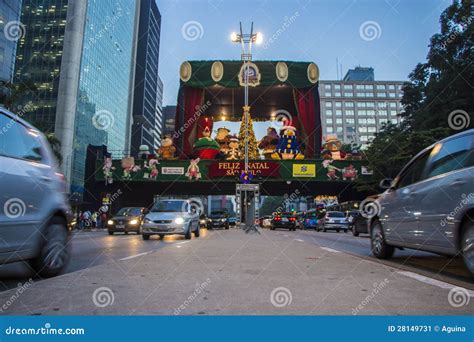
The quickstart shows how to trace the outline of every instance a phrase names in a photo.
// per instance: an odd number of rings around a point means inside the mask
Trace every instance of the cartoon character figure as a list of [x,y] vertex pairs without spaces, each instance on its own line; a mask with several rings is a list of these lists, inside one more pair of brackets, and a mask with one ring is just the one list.
[[276,129],[272,127],[268,127],[270,128],[267,128],[267,133],[265,137],[261,140],[258,146],[258,148],[263,150],[263,154],[265,159],[271,159],[272,154],[274,153],[278,143],[279,138]]
[[344,168],[342,176],[343,180],[348,180],[346,179],[354,180],[358,177],[357,176],[358,171],[354,167],[351,163],[350,165]]
[[126,180],[128,180],[132,178],[132,173],[135,173],[141,169],[139,165],[135,165],[134,157],[123,157],[121,163],[123,171],[123,175],[122,178]]
[[156,180],[157,177],[159,173],[158,169],[158,165],[159,163],[157,159],[150,159],[149,164],[149,166],[151,170],[150,175],[150,179]]
[[280,131],[280,137],[277,146],[276,151],[271,156],[272,159],[298,159],[296,160],[304,159],[304,155],[301,152],[297,141],[296,134],[296,127],[290,126],[284,126]]
[[339,179],[339,177],[337,175],[337,171],[341,172],[341,170],[332,165],[331,165],[333,161],[332,159],[325,159],[322,164],[324,168],[325,168],[328,170],[327,175],[329,179],[334,180]]
[[160,155],[162,159],[168,160],[173,159],[175,159],[174,155],[176,151],[176,147],[174,145],[171,135],[167,134],[162,137],[161,143],[161,147],[157,150],[158,155]]
[[138,158],[143,160],[147,160],[150,154],[150,151],[148,145],[140,145],[139,147]]
[[225,154],[229,148],[229,138],[230,130],[225,127],[220,127],[222,128],[218,128],[215,140],[216,140],[220,147],[220,151],[224,153]]
[[203,130],[203,135],[193,146],[195,152],[200,159],[216,159],[220,153],[220,147],[218,143],[213,139],[211,139],[211,133],[209,127],[205,127],[204,132]]
[[325,139],[325,143],[323,145],[323,149],[322,153],[323,159],[341,160],[345,159],[345,152],[341,151],[341,148],[342,144],[340,140],[338,140],[337,135],[333,134],[328,134]]
[[113,167],[112,158],[110,157],[106,157],[104,160],[103,172],[104,174],[105,181],[105,185],[112,184],[113,182],[113,172],[115,169],[115,167]]
[[233,135],[234,136],[229,136],[229,147],[226,154],[226,159],[229,160],[239,160],[241,159],[241,155],[239,147],[239,140],[237,136]]
[[196,180],[198,180],[202,177],[201,176],[200,170],[198,164],[200,160],[201,159],[197,158],[191,160],[186,172],[185,176],[187,176],[189,180],[193,180],[193,178]]

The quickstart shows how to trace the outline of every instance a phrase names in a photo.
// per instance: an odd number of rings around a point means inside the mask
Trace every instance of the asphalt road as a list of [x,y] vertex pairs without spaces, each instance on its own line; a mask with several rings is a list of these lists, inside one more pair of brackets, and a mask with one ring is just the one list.
[[[330,251],[343,252],[355,257],[359,257],[412,272],[467,288],[474,289],[473,283],[466,271],[460,258],[451,258],[413,250],[397,250],[392,260],[379,260],[372,257],[370,251],[370,242],[367,234],[355,237],[350,233],[303,231],[290,232],[286,230],[277,230],[272,233],[307,242],[317,246],[326,248]],[[132,233],[128,235],[118,234],[109,237],[106,231],[95,231],[93,232],[77,232],[72,234],[71,243],[71,260],[64,273],[69,273],[86,269],[99,265],[116,262],[142,256],[168,246],[186,241],[182,236],[168,236],[163,241],[155,237],[148,241],[143,241],[141,237]],[[12,288],[32,277],[33,273],[26,263],[16,263],[14,264],[0,266],[0,292]],[[203,229],[200,234],[204,237],[210,233]]]
[[[153,252],[166,246],[185,241],[183,236],[169,236],[162,240],[153,237],[148,241],[144,241],[141,236],[133,233],[126,235],[117,233],[111,236],[105,231],[101,231],[73,232],[71,238],[71,256],[70,261],[64,273],[69,273],[108,263],[113,263],[125,259],[129,259]],[[27,263],[19,262],[0,266],[0,292],[17,286],[19,283],[24,282],[34,275],[31,269]],[[205,235],[207,233],[204,229],[201,234]]]

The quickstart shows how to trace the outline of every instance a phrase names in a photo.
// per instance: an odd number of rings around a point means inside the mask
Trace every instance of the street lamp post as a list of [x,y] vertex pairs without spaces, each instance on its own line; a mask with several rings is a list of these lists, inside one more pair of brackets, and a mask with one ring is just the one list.
[[[251,29],[249,34],[244,34],[242,28],[242,24],[240,21],[240,33],[232,33],[231,38],[232,42],[241,43],[242,52],[241,59],[244,63],[244,118],[243,116],[245,130],[244,131],[244,171],[247,176],[249,172],[249,114],[250,110],[249,101],[249,68],[252,57],[252,43],[260,44],[262,41],[262,34],[253,32],[253,21],[251,25]],[[257,231],[254,226],[254,215],[250,215],[249,210],[251,206],[248,201],[247,191],[244,191],[244,199],[240,198],[239,199],[241,211],[245,206],[245,215],[246,227],[249,228],[245,231],[253,230]],[[254,196],[251,200],[255,200],[255,191]]]

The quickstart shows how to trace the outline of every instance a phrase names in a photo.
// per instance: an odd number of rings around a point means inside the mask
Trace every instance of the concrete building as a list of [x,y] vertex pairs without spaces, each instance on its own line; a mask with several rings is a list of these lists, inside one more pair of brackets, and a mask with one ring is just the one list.
[[345,143],[357,142],[364,148],[374,135],[385,123],[390,122],[396,123],[400,121],[398,115],[402,109],[401,102],[403,81],[364,81],[352,80],[355,76],[348,73],[343,80],[321,80],[319,87],[321,102],[321,111],[323,135],[334,134]]
[[176,118],[176,112],[177,106],[165,106],[163,109],[163,134],[168,134],[172,135],[174,134],[176,130],[175,126]]
[[158,147],[161,139],[162,101],[163,85],[161,80],[158,75],[160,38],[161,26],[161,15],[155,0],[139,0],[139,20],[136,40],[137,43],[134,86],[133,111],[133,120],[131,144],[131,155],[137,155],[140,145],[146,145],[151,149]]

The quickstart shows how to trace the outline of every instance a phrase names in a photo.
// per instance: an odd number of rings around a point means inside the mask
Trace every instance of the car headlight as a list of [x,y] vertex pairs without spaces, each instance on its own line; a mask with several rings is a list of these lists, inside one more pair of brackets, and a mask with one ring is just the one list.
[[113,225],[114,223],[114,221],[113,220],[109,220],[107,221],[108,225]]
[[138,222],[138,220],[136,219],[132,219],[129,223],[132,225],[136,225]]
[[203,220],[200,220],[201,225],[202,224],[206,223],[206,220],[202,219]]
[[226,222],[226,219],[224,218],[221,219],[222,222]]
[[184,219],[181,217],[177,217],[179,218],[176,218],[174,222],[177,224],[182,224],[184,223]]

